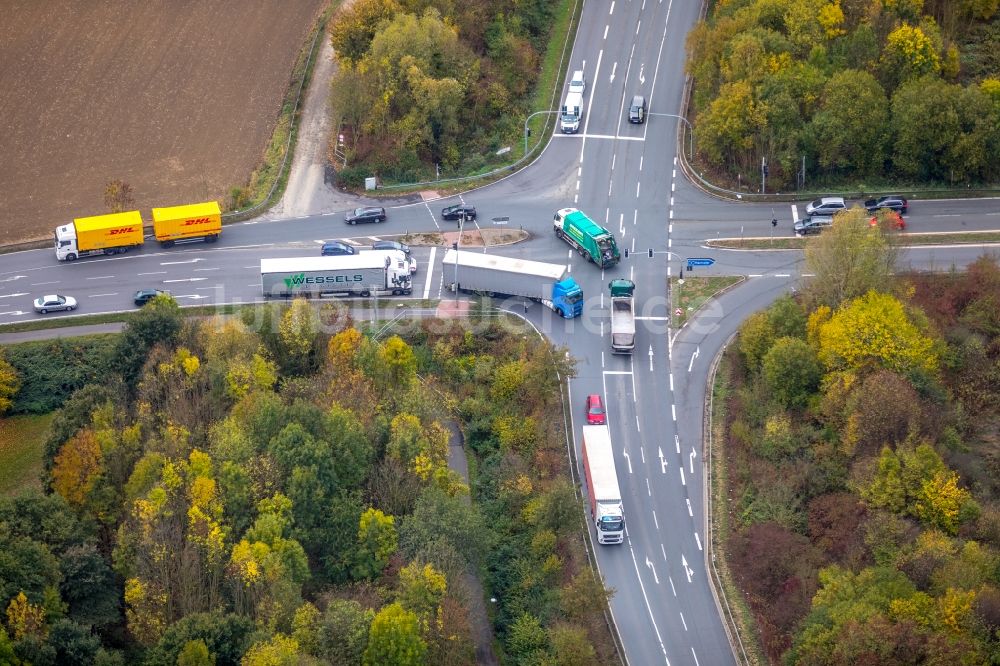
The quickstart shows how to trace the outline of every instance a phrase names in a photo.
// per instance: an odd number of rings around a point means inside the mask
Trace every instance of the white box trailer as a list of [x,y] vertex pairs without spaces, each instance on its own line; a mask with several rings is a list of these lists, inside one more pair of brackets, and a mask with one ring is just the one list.
[[410,264],[401,251],[387,252],[364,252],[354,255],[332,256],[316,256],[289,258],[261,258],[261,282],[262,294],[266,297],[314,297],[344,295],[390,295],[411,294]]
[[444,279],[450,289],[477,293],[489,296],[515,296],[527,298],[542,303],[565,318],[576,317],[582,313],[583,301],[582,290],[572,277],[566,276],[565,266],[483,253],[448,249],[443,260]]
[[583,426],[583,440],[582,451],[588,495],[592,516],[596,529],[598,544],[622,544],[624,535],[624,522],[622,498],[617,476],[609,429],[607,425]]

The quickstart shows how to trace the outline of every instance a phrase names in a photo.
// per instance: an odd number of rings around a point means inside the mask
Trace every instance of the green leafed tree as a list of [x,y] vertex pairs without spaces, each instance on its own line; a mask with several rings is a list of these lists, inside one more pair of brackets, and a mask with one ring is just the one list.
[[813,116],[810,126],[817,148],[820,167],[850,176],[865,177],[881,175],[887,155],[886,150],[889,134],[889,103],[881,84],[868,72],[848,69],[835,73],[825,85],[819,111]]
[[776,340],[764,357],[762,363],[762,374],[769,393],[783,405],[787,407],[804,407],[816,391],[823,376],[822,368],[816,356],[815,350],[800,338],[784,337]]
[[891,276],[895,266],[897,250],[883,231],[870,226],[868,214],[862,209],[856,208],[837,214],[832,227],[808,242],[804,252],[807,269],[815,276],[809,281],[807,296],[815,304],[835,308],[844,301],[863,295],[871,290],[881,290],[891,283]]
[[381,666],[385,664],[392,664],[398,666],[424,666],[427,646],[420,633],[419,621],[416,614],[406,610],[398,603],[393,603],[381,609],[372,621],[367,647],[364,652],[362,663],[365,666]]

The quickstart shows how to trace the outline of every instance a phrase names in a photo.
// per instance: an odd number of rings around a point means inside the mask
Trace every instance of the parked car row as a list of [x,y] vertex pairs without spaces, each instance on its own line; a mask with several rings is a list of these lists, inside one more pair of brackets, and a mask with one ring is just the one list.
[[[906,214],[908,210],[908,202],[906,198],[899,195],[888,195],[878,198],[869,198],[864,203],[864,207],[868,212],[873,213],[881,209],[888,209],[901,214]],[[844,210],[848,207],[843,197],[823,197],[806,205],[806,212],[808,216],[828,216]]]

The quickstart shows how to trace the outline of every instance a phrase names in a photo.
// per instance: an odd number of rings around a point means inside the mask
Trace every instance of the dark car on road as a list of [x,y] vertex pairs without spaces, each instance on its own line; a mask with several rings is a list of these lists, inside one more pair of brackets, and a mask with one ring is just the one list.
[[833,224],[833,216],[816,215],[795,223],[794,228],[796,235],[806,235],[819,233]]
[[476,208],[471,205],[462,203],[446,207],[442,210],[441,215],[444,220],[457,221],[463,217],[467,220],[475,220],[477,216]]
[[396,250],[401,251],[408,256],[411,251],[409,246],[401,242],[390,240],[379,240],[372,243],[372,250]]
[[356,253],[355,248],[352,246],[340,241],[333,241],[331,242],[325,242],[322,247],[321,252],[321,256],[335,256],[352,255]]
[[361,207],[349,212],[345,215],[345,222],[352,225],[361,223],[384,222],[386,219],[386,210],[382,207]]
[[908,202],[906,198],[898,195],[887,195],[882,197],[869,199],[865,201],[864,205],[868,212],[872,213],[880,209],[886,208],[902,214],[906,214],[908,210]]
[[135,305],[140,307],[160,294],[165,294],[169,295],[168,291],[156,289],[140,289],[135,292],[134,299]]

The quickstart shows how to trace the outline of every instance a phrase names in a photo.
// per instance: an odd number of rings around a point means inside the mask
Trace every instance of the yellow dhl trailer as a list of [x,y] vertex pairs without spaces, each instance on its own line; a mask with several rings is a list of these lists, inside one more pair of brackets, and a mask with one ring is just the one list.
[[152,209],[154,236],[164,247],[170,247],[175,241],[202,238],[207,242],[215,242],[221,232],[221,212],[217,201],[203,203]]
[[72,223],[58,227],[55,231],[55,248],[57,259],[61,261],[72,261],[80,257],[96,254],[112,255],[125,252],[131,247],[141,246],[143,242],[143,221],[138,210],[119,213],[95,216],[75,219]]

